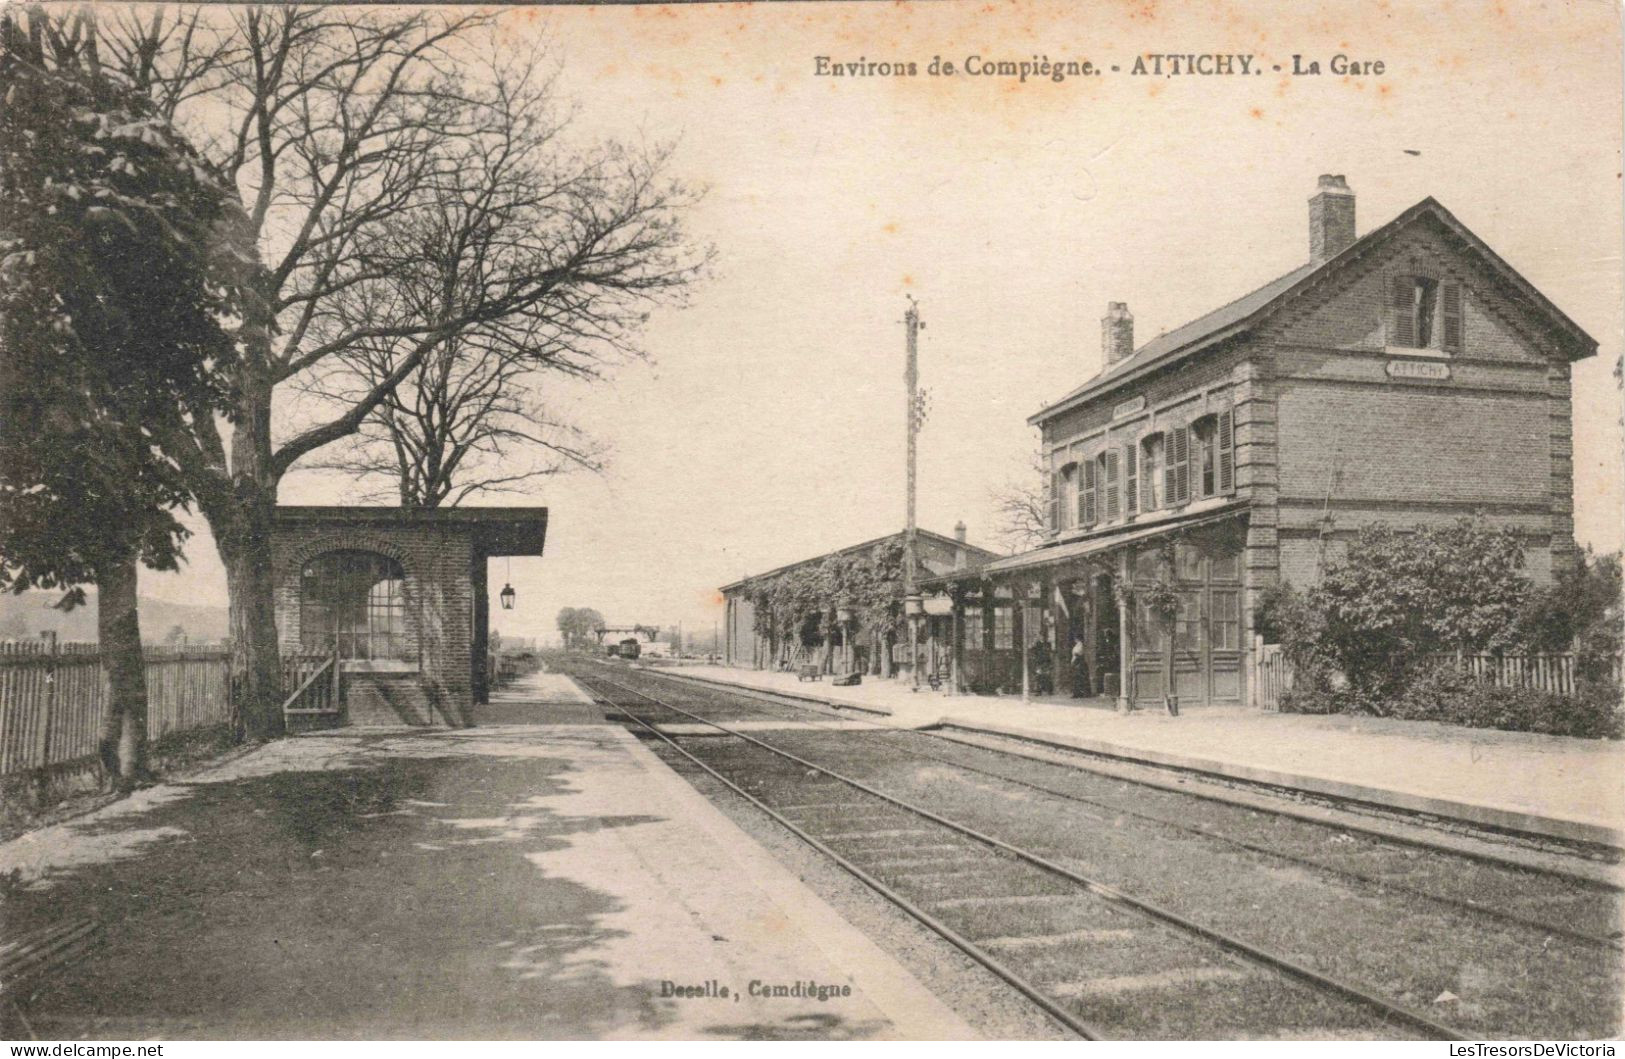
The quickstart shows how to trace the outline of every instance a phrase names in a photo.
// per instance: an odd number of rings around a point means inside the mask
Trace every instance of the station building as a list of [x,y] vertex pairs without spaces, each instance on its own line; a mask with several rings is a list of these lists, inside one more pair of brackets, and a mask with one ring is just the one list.
[[[1542,583],[1574,559],[1570,365],[1597,352],[1597,343],[1436,200],[1428,197],[1364,236],[1356,236],[1355,194],[1342,176],[1322,176],[1308,207],[1308,261],[1248,294],[1137,347],[1130,307],[1112,302],[1102,322],[1103,368],[1033,416],[1047,461],[1048,540],[1034,550],[929,580],[925,587],[953,601],[945,635],[956,687],[984,691],[1030,689],[1036,676],[1032,648],[1050,660],[1052,682],[1064,693],[1073,678],[1117,704],[1238,705],[1251,702],[1252,612],[1264,588],[1280,580],[1307,587],[1359,529],[1379,520],[1400,526],[1444,522],[1477,513],[1523,537],[1529,576]],[[1073,645],[1080,643],[1083,673],[1072,671]]]
[[[816,644],[790,632],[773,629],[769,621],[758,620],[757,591],[781,576],[816,569],[829,560],[902,550],[905,534],[900,532],[792,563],[741,579],[719,589],[725,601],[723,664],[760,669],[779,668],[816,658],[827,672],[854,670],[893,675],[912,673],[905,635],[864,627],[858,622],[846,626],[835,620],[841,600],[827,599],[833,642],[827,652],[821,636]],[[966,527],[959,523],[952,538],[922,529],[916,529],[918,573],[921,579],[934,578],[986,564],[1000,557],[998,553],[968,544]],[[922,664],[934,679],[946,679],[951,667],[944,638],[940,637],[922,652]],[[904,599],[899,586],[895,602],[900,612]]]
[[548,509],[517,507],[416,509],[355,506],[284,506],[277,509],[272,551],[276,620],[283,652],[336,656],[341,691],[331,723],[467,726],[473,705],[488,700],[490,607],[486,565],[493,556],[541,556],[546,538]]

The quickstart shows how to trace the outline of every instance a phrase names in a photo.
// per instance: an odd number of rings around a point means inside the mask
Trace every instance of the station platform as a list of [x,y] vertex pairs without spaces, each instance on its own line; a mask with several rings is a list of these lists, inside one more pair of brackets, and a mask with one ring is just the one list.
[[1619,848],[1625,845],[1625,746],[1618,742],[1508,732],[1357,716],[1311,716],[1222,707],[1187,709],[1177,716],[1147,709],[1119,715],[1106,700],[965,695],[912,689],[905,683],[866,676],[863,685],[836,688],[829,680],[800,682],[795,674],[696,664],[659,671],[867,711],[878,722],[913,728],[939,727],[1003,736],[1233,780],[1291,789],[1479,826]]
[[290,738],[0,846],[0,876],[18,872],[5,906],[9,930],[23,931],[84,914],[104,922],[106,942],[80,967],[71,968],[34,1003],[29,1018],[41,1036],[194,1039],[968,1039],[977,1034],[905,969],[855,928],[562,675],[540,674],[497,695],[468,729],[335,730]]

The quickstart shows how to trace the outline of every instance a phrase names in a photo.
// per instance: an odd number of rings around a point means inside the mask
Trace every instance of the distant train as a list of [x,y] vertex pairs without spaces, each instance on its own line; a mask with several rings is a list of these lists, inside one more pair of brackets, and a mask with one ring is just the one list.
[[635,638],[628,638],[607,646],[607,655],[611,657],[618,657],[635,660],[640,657],[641,649],[640,642]]

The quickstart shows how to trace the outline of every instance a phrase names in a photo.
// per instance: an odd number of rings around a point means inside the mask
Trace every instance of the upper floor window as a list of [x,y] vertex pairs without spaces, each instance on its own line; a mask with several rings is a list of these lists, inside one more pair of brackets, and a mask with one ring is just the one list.
[[1059,483],[1059,493],[1060,501],[1059,510],[1062,529],[1072,528],[1075,524],[1078,496],[1078,464],[1070,463],[1061,468]]
[[1191,427],[1196,459],[1196,495],[1200,497],[1215,496],[1217,483],[1217,442],[1218,434],[1215,416],[1209,415],[1196,420]]
[[1461,349],[1463,322],[1461,285],[1453,281],[1442,281],[1426,275],[1399,274],[1391,277],[1389,317],[1387,345],[1399,348],[1456,352]]
[[1149,512],[1161,506],[1162,489],[1159,474],[1163,463],[1164,445],[1164,435],[1160,432],[1145,437],[1140,443],[1140,461],[1139,510]]
[[1234,473],[1233,416],[1230,410],[1201,417],[1192,424],[1192,445],[1196,466],[1193,470],[1193,489],[1196,495],[1204,498],[1227,494],[1234,489]]

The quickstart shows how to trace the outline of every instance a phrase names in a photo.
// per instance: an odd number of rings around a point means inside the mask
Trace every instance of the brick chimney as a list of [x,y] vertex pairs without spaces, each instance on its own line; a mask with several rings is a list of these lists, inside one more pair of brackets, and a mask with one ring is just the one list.
[[954,569],[959,570],[964,569],[968,561],[968,555],[965,547],[967,540],[967,526],[962,520],[956,523],[954,530],[955,539],[957,543],[955,554]]
[[1326,174],[1319,177],[1317,193],[1309,199],[1311,261],[1316,264],[1330,259],[1352,244],[1356,238],[1354,193],[1348,186],[1344,176]]
[[1102,347],[1107,368],[1132,355],[1134,349],[1133,318],[1125,302],[1109,302],[1107,314],[1101,319],[1102,333]]

